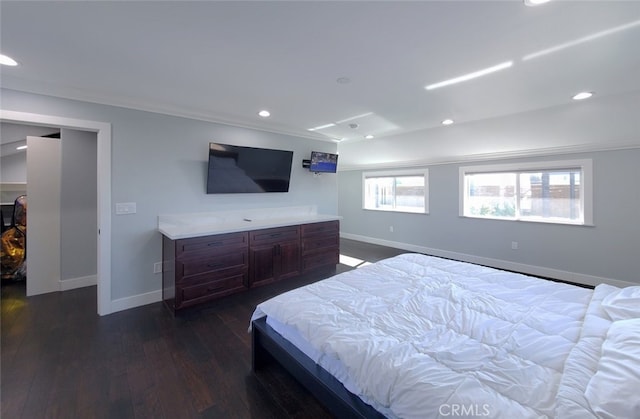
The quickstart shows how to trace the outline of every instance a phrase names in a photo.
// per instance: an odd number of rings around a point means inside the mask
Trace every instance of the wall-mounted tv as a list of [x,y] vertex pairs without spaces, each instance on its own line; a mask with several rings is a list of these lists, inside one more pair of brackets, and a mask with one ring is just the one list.
[[313,172],[318,172],[334,173],[337,171],[337,167],[338,155],[324,152],[312,151],[311,154],[309,170]]
[[209,143],[209,153],[207,179],[207,194],[244,193],[282,192],[288,192],[289,188],[293,155],[293,151],[249,147],[215,143]]

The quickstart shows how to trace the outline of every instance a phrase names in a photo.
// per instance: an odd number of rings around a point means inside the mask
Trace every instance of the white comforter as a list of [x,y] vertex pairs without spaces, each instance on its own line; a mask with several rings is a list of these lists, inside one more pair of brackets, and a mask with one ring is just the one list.
[[[485,267],[416,254],[406,254],[375,263],[281,295],[259,304],[251,320],[266,315],[293,329],[311,347],[306,352],[343,382],[347,388],[390,417],[410,418],[455,417],[531,418],[556,416],[558,389],[570,396],[559,396],[566,411],[574,411],[577,405],[589,411],[588,402],[569,391],[577,386],[571,381],[586,381],[581,375],[585,360],[573,354],[576,372],[563,380],[565,361],[581,339],[583,322],[594,294],[593,290],[538,279]],[[596,344],[589,375],[596,369],[602,339]],[[600,295],[619,289],[608,286]],[[598,328],[606,335],[606,325]],[[584,397],[584,387],[577,392]]]

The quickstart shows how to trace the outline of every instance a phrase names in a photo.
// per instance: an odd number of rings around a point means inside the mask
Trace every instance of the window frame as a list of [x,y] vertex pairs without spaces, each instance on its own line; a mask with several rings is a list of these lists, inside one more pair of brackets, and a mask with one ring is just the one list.
[[[466,218],[529,222],[571,225],[593,226],[593,164],[592,159],[577,159],[573,160],[566,160],[533,162],[463,166],[459,168],[459,216]],[[536,171],[568,170],[572,169],[580,169],[581,175],[580,188],[582,220],[577,221],[558,219],[550,219],[530,217],[523,217],[519,215],[520,200],[518,187],[520,182],[516,180],[516,218],[510,218],[483,216],[465,215],[465,200],[467,196],[466,174],[514,173],[517,179],[521,173]]]
[[[385,170],[379,171],[366,171],[362,172],[362,209],[369,211],[394,212],[396,213],[415,214],[429,214],[429,170],[426,168],[421,168],[419,169]],[[394,196],[394,208],[390,209],[382,208],[367,208],[366,205],[366,180],[369,178],[378,178],[385,177],[389,178],[404,177],[407,176],[422,176],[424,179],[425,190],[424,199],[424,207],[423,211],[408,211],[395,208],[395,193]]]

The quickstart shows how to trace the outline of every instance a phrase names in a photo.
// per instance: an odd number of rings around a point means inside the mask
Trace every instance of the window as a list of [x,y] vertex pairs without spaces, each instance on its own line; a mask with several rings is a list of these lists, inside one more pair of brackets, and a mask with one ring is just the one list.
[[565,161],[530,163],[511,165],[496,165],[460,167],[460,216],[469,217],[591,225],[592,221],[592,200],[591,196],[592,168],[592,160],[573,160]]
[[372,210],[419,213],[428,213],[428,170],[423,169],[419,170],[412,170],[377,172],[367,172],[363,173],[363,208]]

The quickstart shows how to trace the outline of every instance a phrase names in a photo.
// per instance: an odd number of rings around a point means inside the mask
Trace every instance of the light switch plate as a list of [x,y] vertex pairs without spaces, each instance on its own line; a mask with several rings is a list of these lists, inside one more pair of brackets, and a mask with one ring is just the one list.
[[116,215],[136,214],[136,203],[134,202],[130,202],[126,203],[116,203]]

